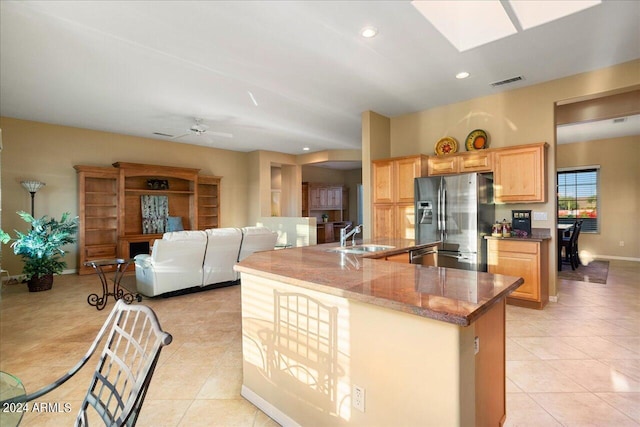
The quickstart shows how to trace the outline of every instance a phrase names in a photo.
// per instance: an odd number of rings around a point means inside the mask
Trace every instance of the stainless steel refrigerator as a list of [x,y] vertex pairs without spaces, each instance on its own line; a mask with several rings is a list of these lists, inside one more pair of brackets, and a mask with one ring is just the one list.
[[468,174],[420,178],[415,179],[416,220],[415,224],[416,242],[421,244],[437,241],[442,242],[438,249],[437,266],[476,271],[487,271],[487,245],[484,235],[490,235],[492,224],[495,220],[495,209],[493,197],[493,174],[472,173]]

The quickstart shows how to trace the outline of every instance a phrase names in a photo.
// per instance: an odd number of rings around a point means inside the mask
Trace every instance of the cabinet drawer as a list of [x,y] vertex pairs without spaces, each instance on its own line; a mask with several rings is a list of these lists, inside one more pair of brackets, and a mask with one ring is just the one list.
[[106,258],[116,258],[116,245],[104,245],[102,246],[86,246],[86,255],[87,259]]
[[537,242],[531,242],[504,240],[492,240],[491,249],[495,249],[494,248],[500,252],[514,252],[534,254],[538,254],[538,246]]

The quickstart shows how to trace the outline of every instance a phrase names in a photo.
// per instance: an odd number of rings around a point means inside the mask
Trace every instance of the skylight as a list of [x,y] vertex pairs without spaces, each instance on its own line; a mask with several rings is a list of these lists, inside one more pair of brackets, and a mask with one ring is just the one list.
[[601,3],[601,0],[541,1],[537,0],[521,1],[510,0],[508,3],[518,22],[513,22],[500,1],[493,0],[446,1],[438,0],[415,0],[410,3],[459,51],[462,52],[500,39],[518,33],[517,26],[525,30],[561,18]]

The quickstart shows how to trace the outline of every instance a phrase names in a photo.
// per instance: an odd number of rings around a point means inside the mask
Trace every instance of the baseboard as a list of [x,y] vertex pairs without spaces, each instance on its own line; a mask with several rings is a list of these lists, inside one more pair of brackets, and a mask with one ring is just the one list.
[[250,389],[244,385],[241,386],[241,396],[242,396],[283,427],[301,427],[300,425],[280,410],[269,403]]
[[623,261],[640,262],[640,258],[630,257],[624,257],[605,255],[596,255],[598,254],[594,255],[594,260],[619,260]]

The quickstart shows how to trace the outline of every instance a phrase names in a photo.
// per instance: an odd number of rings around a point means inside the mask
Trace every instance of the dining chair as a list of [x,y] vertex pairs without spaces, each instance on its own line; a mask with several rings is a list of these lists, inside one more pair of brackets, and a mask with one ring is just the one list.
[[57,380],[33,393],[1,401],[2,407],[9,404],[33,401],[62,385],[80,370],[88,361],[95,352],[99,344],[104,340],[104,346],[87,392],[75,421],[75,426],[87,426],[102,421],[105,426],[135,426],[162,349],[172,342],[172,335],[163,331],[153,310],[143,305],[127,305],[124,300],[118,300],[84,357],[69,371]]
[[571,231],[570,237],[563,238],[561,244],[561,248],[564,248],[566,261],[571,265],[572,271],[579,267],[580,263],[579,255],[578,250],[578,240],[583,220],[578,220],[575,224]]

